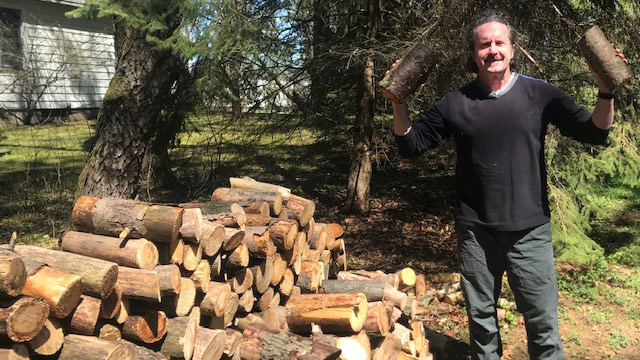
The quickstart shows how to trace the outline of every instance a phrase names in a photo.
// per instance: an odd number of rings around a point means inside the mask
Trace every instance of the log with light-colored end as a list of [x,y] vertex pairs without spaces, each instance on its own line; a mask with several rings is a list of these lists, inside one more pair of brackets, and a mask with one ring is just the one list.
[[278,285],[282,280],[285,272],[287,268],[287,264],[280,254],[276,253],[273,258],[273,269],[272,274],[271,285],[274,286]]
[[352,337],[342,337],[334,335],[317,333],[319,334],[313,334],[311,338],[315,341],[317,341],[327,345],[335,347],[341,350],[339,360],[369,360],[370,348],[369,344],[369,349],[365,348],[362,344]]
[[363,328],[368,334],[373,335],[378,335],[385,336],[389,333],[390,327],[390,322],[386,308],[384,304],[380,301],[368,303],[367,317]]
[[114,262],[118,265],[149,270],[154,268],[158,262],[159,254],[155,244],[145,239],[132,239],[122,240],[116,237],[97,235],[73,231],[69,231],[64,233],[61,246],[62,250],[73,253],[103,260]]
[[96,329],[101,308],[101,300],[87,295],[82,295],[81,301],[72,314],[70,319],[68,328],[69,332],[82,335],[93,335]]
[[398,290],[405,292],[414,287],[416,280],[416,272],[412,269],[407,267],[402,269],[398,274],[400,281],[398,288]]
[[312,217],[309,221],[306,226],[303,227],[301,231],[303,231],[305,234],[307,242],[310,242],[313,236],[315,229],[315,219]]
[[244,230],[240,230],[232,228],[225,227],[225,235],[222,248],[225,251],[231,251],[241,244],[243,242],[245,234]]
[[245,229],[245,233],[244,242],[248,248],[249,253],[252,258],[265,258],[272,256],[276,253],[276,248],[270,237],[269,231],[267,226],[247,226]]
[[122,295],[137,299],[146,301],[161,302],[161,294],[158,276],[158,273],[153,270],[144,270],[124,267],[120,266],[118,270],[118,275],[117,284],[122,291]]
[[217,255],[210,259],[209,258],[210,263],[211,275],[213,277],[218,277],[222,275],[223,268],[222,261],[222,255],[223,254],[219,253]]
[[256,201],[249,203],[247,207],[246,205],[244,208],[246,214],[258,214],[268,216],[270,217],[270,206],[268,202],[262,201]]
[[328,235],[324,230],[317,226],[314,226],[314,232],[310,238],[309,237],[309,242],[310,248],[314,249],[323,250],[326,248]]
[[335,223],[318,223],[316,222],[315,226],[316,230],[314,231],[325,231],[329,237],[333,238],[334,239],[338,239],[343,236],[344,232],[344,231],[343,227],[339,224]]
[[218,282],[210,282],[209,290],[200,304],[200,307],[202,314],[213,316],[223,316],[231,294],[230,284]]
[[241,332],[231,328],[226,328],[228,329],[224,329],[226,334],[226,339],[224,349],[224,355],[230,358],[233,357],[236,353],[240,345],[240,341],[242,337],[242,333]]
[[122,337],[121,330],[117,327],[111,324],[103,324],[100,328],[98,333],[98,337],[101,339],[113,341],[117,341],[121,339]]
[[317,293],[324,277],[324,267],[321,263],[317,262],[309,261],[305,260],[301,262],[301,270],[297,280],[296,285],[300,287],[303,292]]
[[256,292],[261,294],[269,288],[273,274],[273,259],[274,258],[270,257],[260,262],[260,264],[249,268],[253,275],[255,288]]
[[182,265],[185,269],[189,271],[193,271],[197,268],[199,264],[202,259],[203,251],[199,244],[185,244],[184,246],[183,261]]
[[152,241],[169,242],[179,237],[179,233],[182,223],[184,209],[173,207],[156,205],[152,205],[146,210],[143,221],[146,232],[143,236]]
[[221,316],[211,316],[211,321],[209,327],[213,329],[224,329],[232,325],[238,309],[239,307],[239,296],[235,293],[231,292],[229,298],[229,299],[224,310],[224,314]]
[[288,325],[292,332],[306,334],[311,332],[311,324],[316,324],[329,333],[356,333],[361,330],[365,322],[367,314],[367,303],[366,296],[360,292],[356,294],[302,294],[289,299],[286,306],[288,312],[287,319]]
[[159,263],[164,265],[169,264],[181,265],[183,263],[184,253],[184,248],[185,244],[181,238],[177,238],[169,243],[155,243],[159,253]]
[[159,288],[160,290],[161,298],[173,296],[179,293],[180,289],[181,279],[180,269],[174,264],[167,265],[160,265],[156,266],[154,270],[157,274]]
[[22,342],[31,340],[40,332],[49,316],[49,306],[47,302],[40,298],[26,296],[18,299],[14,298],[0,300],[0,334],[14,342]]
[[427,291],[428,285],[426,278],[424,274],[418,274],[417,276],[416,274],[415,289],[415,294],[417,299],[421,299]]
[[173,311],[170,313],[174,313],[178,316],[187,316],[193,307],[195,303],[196,293],[196,288],[195,284],[191,279],[187,278],[181,278],[180,293],[173,298],[169,303]]
[[282,280],[279,285],[279,292],[284,296],[290,296],[292,290],[294,286],[295,276],[292,270],[288,268],[284,270],[284,273],[282,279]]
[[411,331],[411,336],[413,341],[415,342],[416,354],[418,356],[426,355],[429,351],[429,342],[425,338],[425,332],[424,323],[418,320],[414,320],[409,323]]
[[40,247],[23,245],[15,247],[15,251],[21,256],[36,259],[48,265],[81,277],[84,290],[101,298],[106,296],[112,291],[118,277],[118,266],[116,263],[71,253],[41,248]]
[[170,357],[184,358],[186,360],[191,360],[193,353],[193,348],[195,344],[196,336],[196,330],[198,326],[198,322],[195,316],[183,316],[169,319],[169,330],[165,339],[160,348],[160,352]]
[[118,324],[122,324],[125,323],[128,318],[131,311],[130,299],[121,296],[119,309],[115,319]]
[[118,312],[119,312],[122,295],[122,290],[116,285],[111,293],[101,300],[101,306],[100,317],[104,319],[112,319],[117,316]]
[[260,313],[257,315],[261,316],[265,325],[272,329],[280,329],[280,322],[279,318],[278,311],[275,307],[270,307],[264,311]]
[[248,290],[243,293],[242,294],[239,299],[239,306],[238,310],[239,312],[248,313],[253,309],[255,301],[255,297],[251,288],[248,289]]
[[400,291],[390,286],[386,286],[384,290],[383,301],[388,301],[392,303],[396,307],[402,310],[404,310],[406,306],[408,297],[407,294]]
[[82,290],[82,282],[81,277],[52,267],[44,266],[32,275],[28,277],[22,291],[24,295],[42,298],[48,303],[51,315],[57,318],[64,318],[70,314],[80,301]]
[[255,310],[258,311],[264,311],[269,308],[270,305],[274,295],[274,291],[272,287],[270,287],[260,295],[257,302],[255,304]]
[[249,251],[247,246],[243,242],[237,246],[226,258],[225,263],[225,268],[232,268],[247,267],[249,264]]
[[230,278],[228,282],[230,284],[233,291],[238,294],[242,294],[252,287],[254,283],[254,277],[253,273],[250,269],[246,268],[242,268],[235,271],[233,277]]
[[197,290],[203,293],[207,293],[211,279],[211,268],[207,259],[203,259],[198,266],[191,275],[190,278],[193,282]]
[[100,339],[96,337],[71,334],[64,337],[64,344],[58,360],[76,360],[80,359],[87,360],[136,360],[132,349],[127,345],[117,342]]
[[129,340],[149,344],[154,343],[162,339],[169,329],[168,320],[166,315],[163,311],[146,310],[134,315],[129,315],[122,328],[122,337]]
[[244,189],[262,191],[269,191],[278,192],[281,196],[283,200],[287,201],[291,193],[291,190],[282,186],[272,184],[258,181],[249,177],[244,177],[240,178],[232,177],[228,178],[232,189]]
[[225,234],[224,226],[222,225],[213,223],[208,221],[204,221],[202,227],[202,235],[200,240],[200,244],[202,248],[204,255],[210,257],[215,255],[223,245]]
[[239,316],[234,319],[234,326],[243,331],[248,328],[251,324],[258,323],[264,324],[264,321],[261,316],[257,313],[249,313],[243,316]]
[[273,191],[264,191],[244,189],[218,188],[213,193],[211,199],[213,201],[223,201],[246,202],[265,201],[271,206],[274,215],[278,215],[282,208],[282,196],[280,193]]
[[291,194],[287,201],[287,208],[293,212],[295,218],[299,221],[301,226],[306,226],[315,213],[315,202],[311,200],[295,195]]
[[6,254],[0,254],[0,296],[16,296],[20,294],[26,282],[27,274],[23,260],[18,256]]
[[210,329],[198,326],[196,329],[195,340],[192,360],[216,360],[221,358],[224,351],[226,338],[226,333],[224,330],[216,329]]
[[386,360],[391,359],[393,355],[397,353],[398,350],[401,350],[401,345],[399,340],[393,333],[389,333],[379,345],[373,351],[372,356],[372,360]]
[[51,317],[46,320],[43,327],[35,337],[29,341],[30,346],[36,354],[47,356],[52,355],[58,352],[62,346],[64,337],[63,329],[58,319]]
[[290,221],[281,220],[272,224],[269,228],[269,235],[272,241],[277,248],[281,250],[289,250],[293,248],[298,231],[298,226],[296,222]]
[[200,208],[190,208],[184,210],[182,222],[180,229],[180,235],[183,240],[189,243],[199,243],[202,237],[203,227],[203,221],[204,223],[202,212]]

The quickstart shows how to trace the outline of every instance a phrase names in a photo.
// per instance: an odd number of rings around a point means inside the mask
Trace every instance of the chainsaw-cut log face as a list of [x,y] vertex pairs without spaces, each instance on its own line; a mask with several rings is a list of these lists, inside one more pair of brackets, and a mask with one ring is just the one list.
[[31,340],[38,334],[43,327],[49,315],[49,306],[43,299],[25,296],[19,299],[10,299],[3,302],[0,308],[0,333],[13,342],[22,342]]
[[64,334],[59,320],[50,317],[45,323],[42,329],[34,338],[29,341],[29,343],[35,353],[44,356],[52,355],[59,351],[63,344]]
[[8,255],[0,254],[0,295],[16,296],[20,294],[26,282],[27,274],[24,263],[20,257],[13,255]]

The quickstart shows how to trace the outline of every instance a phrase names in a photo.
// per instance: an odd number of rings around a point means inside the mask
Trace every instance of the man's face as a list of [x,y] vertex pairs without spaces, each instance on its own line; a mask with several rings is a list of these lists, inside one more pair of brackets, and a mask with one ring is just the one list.
[[498,73],[505,72],[508,68],[510,71],[509,65],[514,53],[512,45],[509,36],[509,29],[507,25],[497,22],[489,22],[481,25],[476,28],[476,33],[473,58],[479,70],[479,74],[486,73]]

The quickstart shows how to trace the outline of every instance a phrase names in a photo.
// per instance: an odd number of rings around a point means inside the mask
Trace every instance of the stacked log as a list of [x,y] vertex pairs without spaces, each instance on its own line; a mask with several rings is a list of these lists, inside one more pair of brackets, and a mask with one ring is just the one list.
[[[75,231],[67,231],[61,238],[61,251],[22,246],[0,250],[0,298],[19,295],[0,309],[0,334],[40,355],[50,355],[60,351],[60,359],[73,358],[84,352],[88,358],[130,359],[258,359],[262,358],[319,359],[379,359],[430,358],[429,343],[415,317],[428,311],[435,301],[456,303],[460,302],[459,283],[456,291],[434,286],[445,282],[453,288],[456,279],[416,274],[410,267],[391,274],[374,271],[348,271],[343,227],[339,224],[316,222],[314,218],[315,202],[291,193],[288,188],[244,178],[231,179],[231,188],[216,188],[209,202],[157,205],[139,201],[81,196],[77,201],[71,214]],[[40,319],[31,327],[11,327],[4,319],[17,312],[11,307],[36,301],[29,319]],[[18,345],[12,351],[17,354],[24,350]]]

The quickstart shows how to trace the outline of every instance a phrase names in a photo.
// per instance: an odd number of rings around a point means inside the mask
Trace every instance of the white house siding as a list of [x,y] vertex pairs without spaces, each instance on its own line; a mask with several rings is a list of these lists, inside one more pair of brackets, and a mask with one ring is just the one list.
[[83,1],[70,1],[0,0],[0,7],[17,9],[21,11],[21,31],[23,60],[23,71],[0,69],[0,108],[18,110],[27,109],[28,103],[25,98],[38,99],[36,104],[30,107],[36,109],[95,108],[99,107],[113,75],[116,62],[113,41],[111,22],[107,19],[92,20],[67,18],[64,14],[80,5]]

